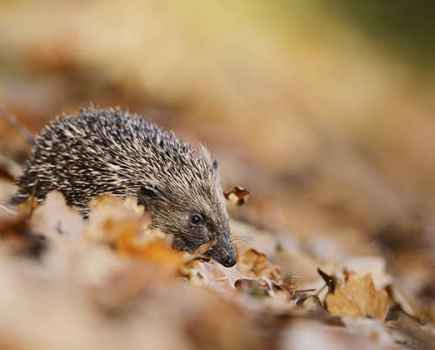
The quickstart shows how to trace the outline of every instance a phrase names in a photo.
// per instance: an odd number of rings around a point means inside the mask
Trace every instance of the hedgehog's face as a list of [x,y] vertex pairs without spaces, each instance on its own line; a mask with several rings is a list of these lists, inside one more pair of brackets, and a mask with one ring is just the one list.
[[210,243],[210,248],[206,254],[226,267],[230,267],[236,264],[236,253],[231,240],[228,215],[225,206],[225,201],[221,187],[216,177],[211,177],[213,181],[193,183],[187,188],[167,183],[165,190],[159,190],[154,188],[152,192],[143,191],[139,195],[139,202],[146,205],[151,214],[153,226],[160,229],[166,233],[174,235],[173,246],[177,249],[193,252],[203,244]]
[[209,205],[205,206],[203,201],[188,201],[186,197],[177,197],[172,196],[171,204],[165,201],[149,207],[151,214],[153,226],[162,230],[163,232],[174,235],[174,239],[173,244],[175,249],[193,252],[203,244],[210,243],[210,247],[207,253],[209,256],[226,267],[232,267],[236,262],[236,254],[231,239],[227,214],[226,209],[222,207]]
[[236,260],[236,253],[231,240],[228,215],[225,208],[217,205],[213,206],[207,206],[192,202],[194,203],[186,204],[185,210],[179,212],[177,216],[177,220],[179,224],[178,228],[182,234],[175,235],[174,244],[175,248],[189,251],[193,251],[203,244],[207,243],[211,244],[206,254],[218,262],[227,267],[235,266]]

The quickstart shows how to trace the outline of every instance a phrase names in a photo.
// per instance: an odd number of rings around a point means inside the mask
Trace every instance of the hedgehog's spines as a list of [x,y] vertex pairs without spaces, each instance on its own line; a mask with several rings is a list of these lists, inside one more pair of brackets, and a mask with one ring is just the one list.
[[[177,139],[173,132],[160,129],[156,124],[145,120],[139,115],[124,111],[119,108],[100,109],[91,106],[81,109],[78,116],[64,115],[53,120],[35,137],[35,146],[32,151],[32,156],[26,167],[25,173],[18,181],[21,191],[20,198],[24,198],[23,193],[34,191],[38,199],[43,199],[46,194],[44,190],[31,188],[35,176],[45,184],[50,183],[43,188],[61,190],[67,199],[80,208],[86,208],[90,199],[104,190],[108,190],[120,192],[125,191],[127,195],[133,195],[128,188],[137,188],[148,183],[163,183],[167,186],[193,186],[199,182],[209,183],[212,179],[213,169],[211,157],[205,146],[194,147]],[[67,187],[75,185],[74,189]],[[85,179],[92,176],[97,177]]]

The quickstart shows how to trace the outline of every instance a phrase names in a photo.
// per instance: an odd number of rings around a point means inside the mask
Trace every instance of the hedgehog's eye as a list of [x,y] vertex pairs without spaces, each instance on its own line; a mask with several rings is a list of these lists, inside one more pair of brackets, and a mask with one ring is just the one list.
[[193,214],[190,216],[190,220],[191,224],[195,225],[199,225],[203,223],[204,221],[202,216],[198,214]]

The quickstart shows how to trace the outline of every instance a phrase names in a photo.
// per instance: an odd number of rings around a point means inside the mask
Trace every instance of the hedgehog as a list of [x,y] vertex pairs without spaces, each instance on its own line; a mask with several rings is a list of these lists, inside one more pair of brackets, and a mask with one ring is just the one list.
[[108,193],[120,197],[134,197],[151,215],[151,227],[173,235],[173,247],[178,250],[192,252],[205,243],[210,243],[210,247],[206,255],[226,267],[234,266],[237,259],[229,228],[229,218],[219,177],[217,161],[212,159],[208,150],[202,145],[194,146],[178,139],[173,132],[164,130],[140,115],[127,112],[118,108],[104,109],[91,107],[80,110],[78,114],[59,117],[50,122],[34,139],[31,155],[25,165],[23,174],[17,180],[18,190],[12,200],[13,204],[19,204],[34,196],[41,203],[50,191],[57,190],[63,194],[68,205],[77,208],[86,220],[89,214],[89,205],[92,199],[99,195]]

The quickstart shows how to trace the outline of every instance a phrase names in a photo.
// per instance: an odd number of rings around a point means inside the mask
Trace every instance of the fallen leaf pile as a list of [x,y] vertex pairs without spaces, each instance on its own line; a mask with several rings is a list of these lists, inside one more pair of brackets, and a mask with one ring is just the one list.
[[[303,280],[301,276],[283,275],[282,271],[291,269],[282,257],[294,255],[292,262],[302,259],[310,260],[314,268],[322,263],[306,253],[287,250],[285,240],[262,233],[236,222],[232,223],[234,233],[246,233],[247,228],[257,243],[253,245],[247,241],[236,243],[239,256],[237,266],[226,268],[202,257],[202,250],[192,255],[172,249],[170,237],[149,228],[150,217],[134,200],[103,196],[92,202],[89,220],[85,222],[75,210],[66,205],[61,193],[51,192],[43,204],[38,206],[32,201],[16,209],[15,215],[3,213],[0,223],[0,272],[2,276],[0,287],[1,334],[5,344],[14,348],[43,349],[147,348],[174,349],[320,349],[372,348],[397,349],[404,345],[425,344],[435,338],[431,326],[422,327],[416,315],[409,315],[387,290],[387,286],[376,287],[371,273],[354,272],[338,265],[329,268],[330,274],[319,269],[315,279]],[[358,266],[370,266],[379,285],[390,279],[375,260],[371,263],[350,261],[347,265],[358,270]],[[267,254],[258,250],[258,241],[270,246]]]
[[[432,36],[428,30],[431,7],[424,2],[384,2],[340,1],[326,8],[326,1],[163,1],[149,0],[69,1],[11,1],[0,2],[0,350],[195,349],[292,349],[315,350],[406,349],[419,350],[434,349],[435,297],[435,92]],[[83,221],[78,212],[66,205],[61,193],[51,193],[42,205],[32,200],[16,209],[8,204],[30,152],[33,138],[48,121],[61,114],[72,114],[90,103],[103,107],[119,106],[138,113],[189,142],[206,144],[217,161],[229,213],[232,239],[237,248],[238,264],[228,269],[207,258],[208,243],[192,254],[172,250],[171,237],[149,227],[150,217],[134,200],[103,196],[92,202],[89,221]],[[413,63],[413,53],[417,44],[425,46]]]

